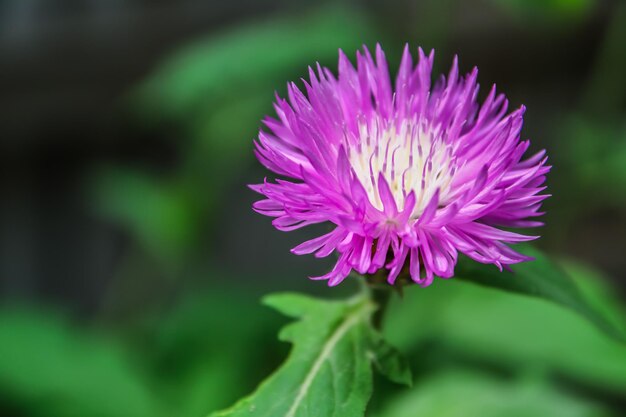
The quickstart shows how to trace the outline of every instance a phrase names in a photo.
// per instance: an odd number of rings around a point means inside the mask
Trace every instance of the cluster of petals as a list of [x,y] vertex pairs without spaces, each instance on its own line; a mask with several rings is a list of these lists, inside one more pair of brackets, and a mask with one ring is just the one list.
[[288,101],[276,96],[276,118],[267,117],[255,143],[257,159],[278,177],[250,188],[266,197],[253,205],[257,212],[275,218],[272,223],[278,230],[289,231],[317,223],[329,223],[333,228],[330,232],[296,246],[291,252],[325,257],[336,252],[337,261],[332,271],[316,279],[327,279],[330,286],[338,284],[354,270],[360,274],[384,273],[391,285],[401,273],[409,275],[414,282],[424,286],[430,285],[435,277],[452,278],[459,252],[481,263],[496,265],[501,268],[530,259],[508,245],[537,238],[514,232],[509,229],[541,226],[535,218],[541,214],[545,176],[549,170],[544,150],[524,160],[530,141],[520,139],[524,107],[508,113],[508,100],[493,87],[480,104],[478,100],[477,68],[464,76],[460,75],[456,56],[447,77],[441,76],[433,83],[431,79],[434,51],[427,55],[419,48],[416,65],[407,45],[393,84],[383,50],[377,45],[374,56],[365,47],[356,54],[355,67],[341,50],[337,77],[326,67],[309,68],[309,80],[303,80],[303,91],[293,83],[288,84]]

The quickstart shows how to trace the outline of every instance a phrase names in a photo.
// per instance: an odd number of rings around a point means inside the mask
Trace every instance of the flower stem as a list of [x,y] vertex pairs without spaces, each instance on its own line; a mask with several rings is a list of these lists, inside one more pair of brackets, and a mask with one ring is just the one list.
[[373,326],[377,329],[381,330],[384,317],[388,307],[392,292],[390,288],[384,288],[371,288],[371,297],[372,299],[378,307],[373,316],[372,321]]
[[393,286],[385,285],[371,279],[373,277],[363,276],[357,276],[361,291],[366,297],[373,301],[377,308],[372,318],[372,324],[376,329],[381,330],[384,317],[386,311],[394,288]]

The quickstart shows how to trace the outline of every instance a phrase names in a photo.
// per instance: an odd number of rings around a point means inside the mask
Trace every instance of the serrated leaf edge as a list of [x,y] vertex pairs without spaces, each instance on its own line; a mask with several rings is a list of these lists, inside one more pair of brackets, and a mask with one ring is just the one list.
[[[308,389],[313,382],[322,365],[328,358],[332,352],[333,348],[350,329],[362,321],[369,321],[371,314],[377,309],[377,305],[372,302],[360,294],[346,301],[348,304],[354,306],[341,323],[334,331],[320,352],[319,356],[315,361],[305,378],[292,405],[284,417],[294,417],[299,405],[305,397]],[[269,383],[277,372],[281,370],[283,366],[289,362],[290,358],[289,356],[284,363],[271,375],[266,379],[250,394],[242,398],[232,406],[224,410],[211,413],[208,417],[223,417],[235,410],[251,397],[265,385]],[[271,297],[266,297],[263,302],[273,308],[277,308],[269,301]]]
[[325,361],[329,358],[334,347],[349,330],[360,322],[365,317],[375,310],[375,306],[370,303],[364,303],[362,308],[357,309],[353,312],[349,314],[324,345],[318,357],[307,374],[292,405],[284,417],[294,417],[299,405],[305,397],[308,390]]

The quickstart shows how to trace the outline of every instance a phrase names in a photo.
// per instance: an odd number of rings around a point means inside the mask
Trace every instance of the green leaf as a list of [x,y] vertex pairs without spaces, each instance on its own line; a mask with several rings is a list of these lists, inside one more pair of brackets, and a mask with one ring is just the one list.
[[559,262],[565,271],[574,281],[588,302],[604,315],[607,319],[613,323],[615,327],[624,330],[624,325],[626,321],[626,311],[624,307],[618,291],[611,285],[611,280],[600,272],[594,269],[590,266],[574,260],[567,259]]
[[[626,197],[621,193],[615,193],[614,190],[626,188],[626,129],[621,118],[617,118],[598,122],[580,115],[576,115],[561,123],[560,140],[567,143],[560,161],[560,165],[564,171],[562,181],[563,187],[572,195],[572,199],[577,198],[582,192],[593,197],[583,203],[586,205],[602,206],[609,204],[624,204]],[[609,83],[608,89],[614,90],[614,83]],[[604,93],[601,100],[606,99]]]
[[[377,307],[366,296],[360,295],[345,301],[325,301],[301,295],[285,293],[266,297],[264,302],[284,314],[299,320],[284,327],[278,336],[281,340],[293,343],[293,348],[286,362],[258,387],[256,391],[227,410],[211,415],[215,417],[253,416],[258,417],[280,417],[327,416],[358,417],[363,416],[372,391],[372,362],[378,360],[389,375],[398,380],[405,378],[405,370],[395,369],[388,363],[397,364],[397,356],[389,353],[390,349],[379,343],[375,352],[370,343],[376,336],[371,325],[371,316]],[[385,353],[385,357],[377,358],[379,352]]]
[[602,407],[580,397],[560,391],[542,381],[532,377],[527,379],[511,380],[491,376],[487,374],[462,370],[455,370],[441,373],[425,379],[411,392],[404,393],[390,400],[387,407],[377,417],[418,417],[422,416],[453,417],[465,417],[469,416],[492,417],[510,416],[521,417],[554,416],[583,417],[596,417],[608,415]]
[[164,63],[140,88],[136,97],[139,110],[184,120],[204,103],[211,103],[216,107],[221,106],[221,101],[226,97],[240,98],[250,90],[264,89],[269,99],[278,82],[285,84],[289,78],[283,78],[294,72],[301,75],[305,73],[306,65],[331,58],[336,63],[338,47],[353,50],[374,37],[372,27],[358,10],[338,7],[331,7],[292,16],[280,16],[260,22],[249,22],[242,26],[199,40],[168,57]]
[[543,298],[571,309],[585,317],[609,335],[623,342],[626,341],[626,337],[622,328],[611,321],[584,296],[574,282],[560,266],[553,262],[539,250],[528,245],[520,245],[516,248],[526,255],[532,256],[534,260],[517,264],[512,266],[513,273],[499,271],[491,265],[482,264],[465,257],[460,258],[456,270],[456,277],[479,284],[531,296]]
[[108,167],[102,169],[94,176],[92,190],[97,211],[109,219],[118,222],[129,229],[145,249],[154,254],[157,259],[172,262],[179,260],[196,242],[200,228],[198,225],[200,221],[196,200],[185,188],[183,184],[179,184],[174,181],[162,180],[139,170],[126,168]]
[[274,367],[279,358],[273,359],[277,351],[282,353],[283,349],[270,332],[279,324],[277,315],[255,302],[256,296],[240,289],[226,288],[223,284],[206,292],[196,289],[182,296],[179,304],[165,314],[158,314],[144,322],[145,330],[152,336],[142,343],[151,347],[152,358],[148,358],[150,367],[159,370],[159,381],[162,386],[163,396],[172,407],[167,414],[172,417],[197,417],[230,405],[242,395],[254,388],[256,382]]
[[565,22],[580,20],[588,15],[589,11],[593,8],[596,2],[595,0],[492,0],[492,2],[509,12],[512,16],[526,20],[532,20],[533,22],[546,24],[550,23]]
[[372,357],[372,361],[378,372],[393,382],[409,386],[412,386],[412,374],[411,369],[404,355],[393,346],[386,341],[382,335],[375,331],[372,331],[371,341]]
[[[419,288],[408,288],[401,301],[391,303],[383,326],[385,337],[409,356],[414,367],[434,367],[439,354],[444,365],[459,359],[518,372],[530,369],[539,369],[576,383],[606,392],[626,393],[626,346],[607,336],[579,314],[548,301],[482,286],[456,279],[438,281],[426,290]],[[603,305],[608,317],[624,317],[609,295],[616,295],[600,274],[587,272],[590,268],[566,264],[567,271],[574,276],[586,298],[593,301],[593,305]]]
[[147,386],[145,376],[136,369],[128,354],[121,346],[102,336],[75,327],[60,315],[46,310],[19,308],[3,308],[0,313],[0,396],[10,398],[13,407],[28,415],[35,415],[43,417],[77,417],[82,416],[105,417],[117,417],[121,415],[136,417],[151,417],[160,416],[161,404]]

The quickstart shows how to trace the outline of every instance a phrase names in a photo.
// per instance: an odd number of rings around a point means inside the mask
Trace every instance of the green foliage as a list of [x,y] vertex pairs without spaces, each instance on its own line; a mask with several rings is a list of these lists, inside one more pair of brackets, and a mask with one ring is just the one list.
[[118,345],[100,336],[81,331],[67,322],[62,316],[32,308],[4,308],[0,314],[0,390],[15,406],[29,415],[47,417],[118,417],[122,415],[132,417],[153,417],[161,415],[160,404],[148,388],[144,376],[130,365],[127,352]]
[[588,303],[592,304],[595,308],[617,327],[623,327],[626,314],[618,292],[610,283],[608,278],[601,273],[590,266],[573,260],[567,259],[558,263],[573,280],[583,294]]
[[[264,415],[281,416],[324,415],[362,415],[372,390],[372,367],[394,382],[408,383],[412,380],[406,362],[385,339],[409,353],[412,365],[417,371],[418,390],[397,396],[397,390],[385,395],[381,417],[433,415],[458,416],[457,402],[463,402],[469,415],[544,415],[587,416],[598,408],[559,392],[550,380],[555,375],[582,386],[603,389],[621,395],[626,392],[626,347],[604,336],[577,314],[536,297],[525,297],[453,279],[440,280],[427,289],[409,288],[402,302],[393,302],[386,316],[384,339],[369,323],[375,307],[364,294],[347,301],[324,301],[293,294],[269,296],[265,302],[290,317],[300,319],[284,328],[279,337],[294,344],[289,359],[252,394],[228,410],[213,416]],[[59,316],[44,311],[6,310],[0,314],[0,390],[21,411],[42,417],[117,416],[123,403],[124,415],[193,417],[223,406],[253,388],[255,381],[268,373],[282,353],[269,333],[278,324],[277,317],[257,306],[253,296],[236,291],[214,291],[181,297],[181,304],[146,321],[142,330],[134,328],[133,335],[148,334],[139,344],[124,345],[69,324]],[[567,262],[565,269],[581,288],[581,296],[616,320],[620,318],[618,303],[602,276],[586,267]],[[443,376],[425,377],[427,370],[438,370],[460,360],[510,370],[513,375],[535,374],[532,384],[526,380],[510,383],[485,374],[447,373]]]
[[375,38],[373,27],[361,13],[352,9],[333,7],[292,15],[275,16],[263,21],[248,23],[194,42],[165,58],[151,76],[131,93],[129,103],[132,111],[152,129],[163,130],[166,123],[178,137],[177,143],[180,165],[170,176],[159,176],[138,170],[108,168],[99,172],[93,185],[96,203],[101,214],[125,227],[139,243],[140,247],[160,263],[183,263],[189,259],[189,254],[198,244],[198,233],[207,231],[226,191],[252,163],[253,155],[250,149],[263,115],[271,112],[272,94],[276,87],[306,75],[306,66],[315,60],[335,63],[341,46],[349,52]]
[[533,261],[520,263],[512,266],[513,273],[502,273],[492,266],[479,263],[464,257],[460,259],[457,265],[455,274],[457,278],[474,282],[483,285],[532,296],[543,298],[569,308],[584,316],[608,334],[623,342],[626,340],[622,322],[616,323],[610,320],[602,313],[582,294],[569,276],[565,273],[561,267],[549,259],[545,254],[529,245],[520,245],[519,249],[525,254],[534,257]]
[[[416,390],[384,398],[382,417],[425,416],[601,416],[601,409],[556,388],[555,375],[571,384],[623,396],[626,391],[626,348],[598,332],[589,322],[547,300],[580,313],[608,333],[623,339],[623,315],[612,291],[596,272],[572,263],[563,266],[576,283],[546,257],[530,247],[522,250],[538,260],[513,267],[515,274],[498,272],[494,267],[461,260],[456,280],[438,282],[428,289],[410,288],[403,302],[392,304],[382,336],[369,323],[375,306],[365,298],[330,302],[294,295],[269,296],[266,303],[298,320],[281,331],[281,339],[294,344],[288,360],[249,396],[214,417],[247,416],[362,416],[372,391],[372,367],[392,381],[409,385],[414,380],[405,359],[386,340],[408,351],[418,379]],[[349,52],[380,37],[368,19],[353,9],[333,8],[290,16],[271,17],[201,39],[165,58],[161,66],[131,94],[129,104],[146,125],[157,131],[175,132],[177,167],[165,175],[139,169],[108,168],[98,173],[94,186],[99,212],[128,230],[155,264],[170,263],[196,269],[187,255],[207,243],[201,241],[216,218],[227,190],[253,161],[250,147],[263,115],[271,112],[272,91],[305,74],[306,67],[316,60],[334,67],[339,46]],[[188,297],[179,307],[153,317],[144,346],[125,346],[80,330],[46,313],[32,312],[20,319],[0,317],[0,388],[23,412],[44,417],[107,416],[111,415],[195,417],[223,407],[245,393],[276,364],[283,353],[269,334],[277,325],[275,318],[264,314],[252,300],[235,290]],[[581,211],[581,191],[595,204],[619,203],[626,176],[623,125],[590,120],[581,114],[566,124],[559,152],[551,156],[561,160],[565,180],[558,188],[562,197],[569,183],[571,210]],[[492,0],[519,19],[548,24],[578,20],[597,3],[592,0]],[[621,72],[614,58],[623,57],[617,40],[590,86],[592,108],[619,113]],[[455,1],[432,1],[418,7],[425,23],[415,26],[414,39],[443,39],[454,23],[448,18]],[[485,368],[489,365],[515,376],[511,381],[469,371],[438,372],[442,368],[456,365],[455,361]],[[127,363],[127,355],[137,361],[134,367]]]
[[170,408],[169,416],[192,417],[205,415],[210,411],[225,407],[254,387],[254,379],[264,376],[275,365],[271,359],[278,347],[270,329],[276,328],[279,323],[275,314],[259,305],[255,297],[240,291],[215,290],[184,296],[179,304],[165,314],[156,316],[144,324],[151,355],[148,362]]
[[240,96],[248,93],[259,94],[259,89],[269,95],[277,83],[284,85],[288,80],[283,77],[293,71],[304,74],[305,66],[310,64],[311,60],[336,60],[338,48],[355,49],[372,38],[372,30],[362,15],[355,10],[339,8],[328,8],[293,16],[276,17],[266,21],[251,23],[197,42],[177,52],[164,63],[161,67],[141,88],[137,97],[140,108],[176,118],[183,119],[196,112],[202,103],[211,103],[216,106],[221,105],[220,101],[226,97]]
[[0,408],[8,406],[25,415],[43,417],[110,417],[123,415],[133,417],[197,417],[227,405],[254,387],[254,379],[263,377],[278,360],[267,360],[277,355],[278,345],[270,331],[278,326],[277,316],[258,305],[256,297],[237,291],[214,290],[181,297],[181,301],[166,311],[148,313],[139,323],[132,323],[103,335],[72,324],[54,310],[32,307],[4,308],[0,313]]
[[[279,336],[281,340],[291,342],[294,346],[287,360],[275,373],[262,383],[254,393],[240,401],[228,410],[213,414],[214,417],[251,416],[293,417],[300,416],[362,416],[372,391],[372,361],[377,363],[395,380],[406,380],[406,371],[401,369],[392,349],[376,344],[377,349],[372,349],[371,341],[378,338],[371,328],[371,316],[377,307],[367,298],[361,295],[345,301],[324,301],[296,294],[280,294],[266,297],[264,302],[282,313],[300,320],[283,328]],[[376,358],[380,352],[386,355],[382,358]]]
[[576,19],[582,19],[592,8],[596,2],[595,0],[491,0],[496,4],[500,6],[514,17],[518,18],[531,19],[535,22],[540,21],[549,22],[562,21],[567,22]]
[[117,222],[129,230],[142,246],[164,261],[175,261],[181,254],[190,249],[197,238],[199,215],[199,210],[191,194],[178,184],[168,181],[159,180],[141,171],[121,168],[105,168],[99,174],[94,181],[96,205],[96,210],[105,217]]
[[591,204],[597,205],[610,203],[617,204],[626,202],[626,193],[615,193],[614,190],[626,189],[626,127],[621,120],[617,122],[604,121],[600,122],[585,119],[581,117],[573,117],[565,122],[562,136],[567,139],[568,146],[563,148],[563,154],[559,156],[566,171],[567,181],[563,181],[563,188],[572,195],[571,199],[579,199],[581,193],[594,197],[583,203],[587,206]]
[[[521,296],[508,292],[476,285],[455,278],[448,281],[440,280],[427,289],[413,288],[407,290],[402,300],[392,304],[384,326],[386,338],[404,352],[422,352],[427,348],[430,353],[440,351],[448,364],[456,358],[463,358],[523,373],[530,369],[540,370],[549,375],[561,375],[579,384],[626,394],[626,346],[600,332],[580,315],[539,298]],[[602,276],[569,263],[566,270],[577,278],[585,298],[594,305],[603,304],[606,311],[612,311],[611,316],[623,319],[621,312],[613,307],[612,297],[606,297],[611,292],[602,284]],[[431,366],[436,366],[432,360],[424,359]]]
[[372,352],[370,358],[378,372],[391,381],[400,384],[411,386],[413,379],[411,369],[406,359],[395,347],[388,343],[382,335],[374,329],[371,329],[371,333],[370,348]]
[[540,380],[530,378],[511,381],[481,373],[461,370],[443,372],[427,378],[417,385],[413,391],[404,393],[388,402],[388,406],[375,417],[465,417],[469,416],[492,417],[528,417],[549,416],[572,417],[599,417],[608,415],[602,408],[576,396],[563,393]]

